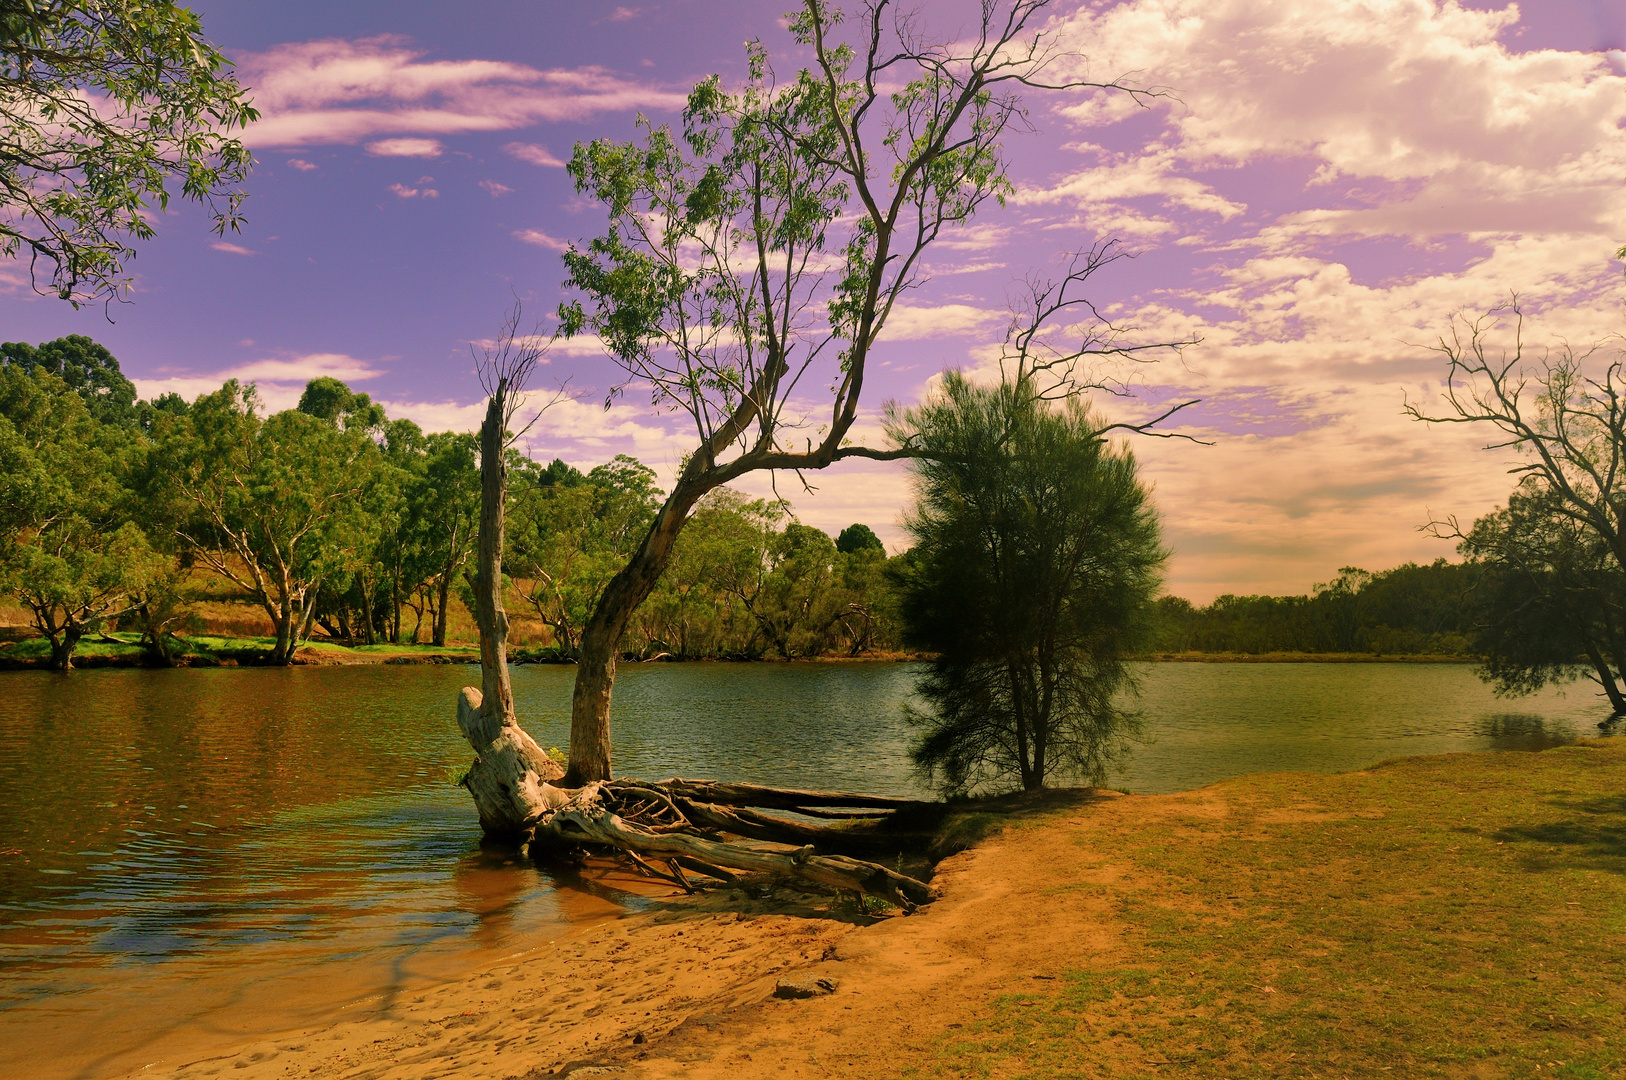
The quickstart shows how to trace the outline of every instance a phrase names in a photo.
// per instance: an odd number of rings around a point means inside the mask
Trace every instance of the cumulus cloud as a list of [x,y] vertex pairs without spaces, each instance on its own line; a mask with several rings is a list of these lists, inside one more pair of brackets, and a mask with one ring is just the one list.
[[478,186],[489,193],[492,197],[499,197],[511,193],[514,189],[494,180],[487,179],[483,179],[478,182]]
[[238,58],[236,71],[263,115],[246,136],[255,148],[356,142],[388,135],[387,143],[472,132],[513,130],[543,122],[576,121],[608,111],[677,109],[685,96],[596,67],[540,69],[517,63],[485,60],[433,60],[400,37],[385,36],[358,40],[330,39],[284,45]]
[[[1103,402],[1108,413],[1141,416],[1156,404],[1191,395],[1205,400],[1180,420],[1215,447],[1139,439],[1135,448],[1156,488],[1174,550],[1171,589],[1202,601],[1221,591],[1302,591],[1349,562],[1376,568],[1453,553],[1416,530],[1432,514],[1480,515],[1507,495],[1509,462],[1470,430],[1429,428],[1404,418],[1401,404],[1437,389],[1441,358],[1427,350],[1455,311],[1481,312],[1518,290],[1529,314],[1531,341],[1595,342],[1620,328],[1619,223],[1626,218],[1626,70],[1598,52],[1516,51],[1518,7],[1481,10],[1442,0],[1333,0],[1310,7],[1294,0],[1132,0],[1081,7],[1054,24],[1063,45],[1088,56],[1093,74],[1134,71],[1175,91],[1145,111],[1120,94],[1062,97],[1056,111],[1079,138],[1028,164],[1014,200],[1028,217],[1026,233],[983,235],[978,254],[1007,257],[1028,235],[1116,235],[1132,239],[1168,270],[1111,306],[1113,316],[1152,341],[1200,336],[1181,361],[1145,370],[1149,388],[1138,400]],[[1094,284],[1098,292],[1139,271],[1123,267]]]
[[219,251],[241,255],[250,255],[257,254],[253,250],[243,246],[225,241],[216,241],[210,244],[212,249]]
[[316,164],[300,158],[296,157],[287,159],[287,164],[291,167],[299,171],[312,171],[318,168]]
[[[1531,229],[1594,232],[1618,220],[1626,204],[1618,178],[1626,171],[1626,146],[1618,132],[1626,117],[1626,81],[1601,54],[1557,51],[1513,52],[1502,39],[1519,18],[1518,6],[1482,11],[1435,0],[1330,0],[1311,9],[1293,0],[1133,0],[1106,9],[1082,8],[1058,26],[1062,39],[1087,51],[1095,70],[1144,71],[1179,95],[1159,104],[1165,124],[1148,142],[1110,152],[1088,142],[1079,149],[1097,162],[1022,193],[1028,201],[1072,199],[1096,204],[1150,196],[1167,205],[1226,218],[1244,209],[1194,172],[1296,158],[1313,164],[1312,186],[1322,189],[1321,204],[1286,217],[1274,235],[1357,233],[1415,237],[1459,232]],[[1084,128],[1100,128],[1128,116],[1128,98],[1094,95],[1059,109]]]
[[978,330],[991,322],[1006,319],[1006,312],[985,309],[963,304],[949,304],[936,306],[898,306],[893,309],[882,330],[884,340],[910,340],[937,337],[960,336]]

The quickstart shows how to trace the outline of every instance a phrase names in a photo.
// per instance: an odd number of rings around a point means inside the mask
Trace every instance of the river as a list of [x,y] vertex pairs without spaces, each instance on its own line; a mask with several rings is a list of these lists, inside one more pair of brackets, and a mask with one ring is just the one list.
[[[455,692],[478,676],[470,667],[374,667],[153,671],[14,672],[0,675],[0,1034],[0,1076],[119,1076],[148,1062],[327,1020],[338,1008],[387,1009],[395,997],[529,949],[570,928],[660,903],[658,892],[615,870],[557,877],[499,852],[482,851],[470,800],[446,778],[471,756],[453,724]],[[1607,714],[1584,687],[1499,702],[1464,665],[1388,664],[1170,664],[1142,666],[1147,737],[1112,784],[1147,794],[1186,789],[1253,771],[1356,769],[1393,756],[1454,751],[1540,749],[1594,733]],[[702,777],[909,795],[923,792],[907,761],[910,664],[649,664],[624,667],[615,692],[616,765],[621,775]],[[571,668],[532,666],[514,670],[517,709],[544,747],[567,742]]]

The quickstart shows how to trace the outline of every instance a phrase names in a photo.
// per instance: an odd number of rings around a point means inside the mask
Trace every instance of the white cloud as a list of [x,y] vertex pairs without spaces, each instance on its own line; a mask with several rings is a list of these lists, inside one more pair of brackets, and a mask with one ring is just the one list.
[[356,142],[381,136],[446,136],[469,132],[513,130],[544,122],[577,121],[607,111],[678,109],[685,94],[657,88],[601,68],[539,69],[517,63],[482,60],[427,60],[425,50],[411,48],[403,38],[387,36],[352,41],[332,39],[284,45],[238,58],[237,73],[263,117],[249,129],[246,140],[256,148]]
[[[1626,206],[1619,178],[1625,171],[1626,82],[1600,53],[1511,52],[1500,36],[1520,18],[1516,5],[1489,12],[1431,0],[1327,0],[1311,7],[1294,0],[1134,0],[1105,9],[1084,8],[1059,23],[1062,40],[1088,52],[1093,70],[1140,71],[1178,93],[1160,104],[1165,126],[1134,154],[1081,145],[1096,164],[1020,194],[1025,202],[1072,200],[1093,205],[1150,196],[1169,206],[1225,216],[1241,208],[1191,172],[1297,158],[1311,161],[1324,205],[1287,217],[1276,233],[1424,236],[1456,232],[1534,230],[1594,233],[1619,221]],[[1086,127],[1112,123],[1131,112],[1126,98],[1094,95],[1059,110]]]
[[[426,187],[412,187],[399,183],[392,183],[385,189],[404,199],[413,198],[437,198],[439,193],[437,189]],[[420,185],[425,181],[419,181]]]
[[375,156],[410,157],[439,157],[443,152],[442,144],[438,140],[426,138],[400,137],[369,142],[366,147],[367,152]]
[[218,251],[241,255],[253,255],[257,253],[246,247],[236,244],[224,241],[216,241],[211,243],[211,248]]
[[287,159],[287,164],[294,169],[301,171],[312,171],[318,169],[318,165],[303,159],[295,157]]
[[499,197],[511,193],[514,189],[494,180],[487,179],[483,179],[478,182],[478,186],[489,193],[493,197]]
[[907,340],[964,335],[977,330],[991,322],[1004,320],[1008,316],[1005,312],[988,310],[964,304],[950,304],[935,306],[897,306],[893,308],[881,332],[882,340]]
[[162,374],[153,378],[131,378],[139,396],[148,400],[173,391],[189,401],[216,390],[229,379],[256,384],[262,401],[270,412],[295,407],[307,381],[325,376],[351,383],[372,379],[386,373],[376,362],[334,353],[314,353],[284,358],[264,358],[209,373]]
[[505,152],[518,159],[538,166],[563,168],[567,164],[548,151],[546,147],[539,144],[518,142],[511,142],[501,147]]
[[513,235],[523,242],[558,252],[569,251],[570,243],[552,236],[540,230],[534,229],[516,230]]

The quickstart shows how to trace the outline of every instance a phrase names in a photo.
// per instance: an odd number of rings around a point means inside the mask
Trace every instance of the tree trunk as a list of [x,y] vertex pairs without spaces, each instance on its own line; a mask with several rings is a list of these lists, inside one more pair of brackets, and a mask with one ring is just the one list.
[[65,672],[73,669],[72,658],[83,635],[83,628],[76,625],[70,620],[58,636],[50,636],[52,659],[52,669]]
[[1609,665],[1589,638],[1586,642],[1586,650],[1596,673],[1596,680],[1602,688],[1611,705],[1613,713],[1619,715],[1626,714],[1626,700]]
[[593,613],[581,631],[573,696],[569,767],[565,783],[572,787],[611,779],[610,707],[618,648],[634,612],[654,588],[669,561],[678,534],[690,510],[706,490],[685,489],[681,478],[630,561],[607,585]]
[[458,725],[478,755],[463,783],[473,796],[486,835],[517,841],[534,825],[539,814],[563,804],[564,798],[548,782],[560,779],[565,771],[518,725],[511,712],[504,718],[485,708],[480,691],[467,686],[461,691],[457,708]]
[[432,634],[433,643],[437,648],[446,646],[447,626],[447,612],[452,568],[449,563],[440,578],[437,591],[438,599],[434,614]]
[[506,384],[500,383],[490,399],[480,435],[481,459],[481,508],[475,588],[477,621],[479,625],[482,669],[481,705],[491,719],[493,737],[497,728],[513,721],[514,709],[506,657],[508,623],[502,597],[502,563],[506,477],[504,418],[507,392]]
[[292,661],[295,614],[285,601],[281,607],[270,609],[275,630],[275,643],[270,661],[275,665],[287,667]]

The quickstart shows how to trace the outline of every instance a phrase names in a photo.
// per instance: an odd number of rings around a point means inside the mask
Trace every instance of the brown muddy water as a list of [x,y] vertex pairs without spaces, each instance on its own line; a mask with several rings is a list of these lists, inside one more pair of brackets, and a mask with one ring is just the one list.
[[[194,1056],[345,1015],[386,1013],[398,997],[539,947],[577,926],[660,905],[664,892],[614,870],[551,874],[500,852],[481,851],[473,807],[447,775],[471,756],[452,722],[457,688],[479,680],[471,667],[389,667],[0,673],[0,1077],[83,1078],[125,1075],[156,1059]],[[1460,750],[1538,749],[1594,733],[1606,713],[1585,689],[1500,703],[1462,665],[1162,664],[1143,667],[1147,737],[1115,784],[1140,792],[1174,791],[1257,770],[1347,770],[1399,755]],[[902,718],[916,668],[902,664],[629,665],[616,686],[616,757],[621,773],[659,778],[675,774],[905,795],[922,792],[906,761],[909,731]],[[527,667],[514,672],[520,715],[544,747],[566,742],[571,668]]]

